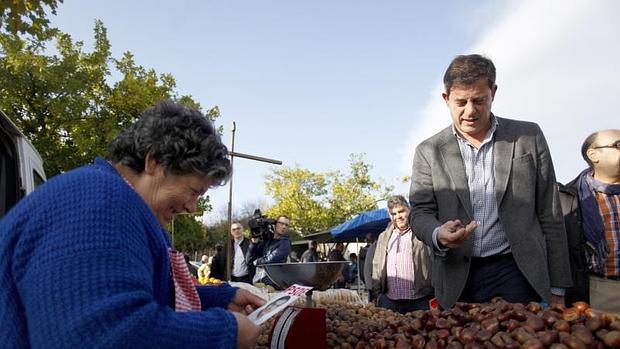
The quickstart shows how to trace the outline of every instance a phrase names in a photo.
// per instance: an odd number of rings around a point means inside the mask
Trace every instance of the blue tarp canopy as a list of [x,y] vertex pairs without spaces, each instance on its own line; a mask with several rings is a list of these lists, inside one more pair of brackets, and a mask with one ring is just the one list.
[[386,228],[390,221],[390,217],[386,208],[382,208],[361,213],[355,217],[331,229],[331,236],[335,239],[340,240],[353,241],[357,238],[363,240],[368,233],[372,233],[375,237],[381,233]]

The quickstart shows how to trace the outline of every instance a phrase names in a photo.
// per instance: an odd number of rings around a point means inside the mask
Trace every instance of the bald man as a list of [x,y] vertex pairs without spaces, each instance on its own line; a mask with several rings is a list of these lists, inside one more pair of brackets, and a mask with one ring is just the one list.
[[594,308],[620,314],[620,241],[620,129],[611,129],[596,132],[587,137],[582,146],[581,153],[588,166],[576,179],[564,186],[560,185],[560,194],[571,255],[571,265],[574,287],[568,290],[567,302],[580,300],[589,301]]

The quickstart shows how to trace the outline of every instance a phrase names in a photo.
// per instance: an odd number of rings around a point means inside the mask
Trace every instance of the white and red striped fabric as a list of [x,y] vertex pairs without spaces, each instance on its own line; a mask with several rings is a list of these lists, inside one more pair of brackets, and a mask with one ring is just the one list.
[[[173,249],[169,249],[169,257],[172,276],[175,288],[175,310],[180,312],[195,311],[201,311],[201,302],[185,261],[183,254]],[[135,192],[135,188],[130,181],[119,172],[119,174],[130,188],[132,188]],[[109,161],[112,166],[113,164]]]
[[193,283],[186,263],[183,254],[173,249],[169,249],[169,255],[171,266],[171,270],[175,288],[175,308],[177,312],[197,311],[201,311],[201,303],[196,289]]

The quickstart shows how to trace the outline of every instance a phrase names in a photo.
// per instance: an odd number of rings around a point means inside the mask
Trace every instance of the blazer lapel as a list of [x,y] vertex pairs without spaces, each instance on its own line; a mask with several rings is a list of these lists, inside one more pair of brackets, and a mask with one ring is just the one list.
[[459,147],[456,138],[452,133],[450,128],[449,132],[452,137],[448,137],[447,141],[442,145],[440,150],[443,158],[444,163],[451,181],[454,182],[456,193],[471,220],[474,217],[471,203],[469,190],[466,173]]
[[498,128],[496,129],[494,137],[494,159],[495,187],[497,203],[499,207],[506,191],[508,181],[510,177],[514,148],[514,140],[511,134],[508,133],[506,128],[501,126],[503,121],[499,120]]

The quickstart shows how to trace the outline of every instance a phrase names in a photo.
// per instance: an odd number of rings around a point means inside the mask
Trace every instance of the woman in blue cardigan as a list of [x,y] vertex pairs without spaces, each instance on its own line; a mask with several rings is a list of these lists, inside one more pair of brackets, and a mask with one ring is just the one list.
[[198,198],[210,188],[222,184],[230,177],[231,167],[227,152],[211,122],[199,112],[171,102],[163,102],[146,112],[111,143],[107,160],[98,157],[94,163],[57,176],[25,198],[0,221],[0,348],[247,348],[255,343],[260,330],[244,316],[264,302],[247,291],[229,287],[192,287],[185,269],[175,262],[175,253],[163,228],[176,214],[195,211]]

